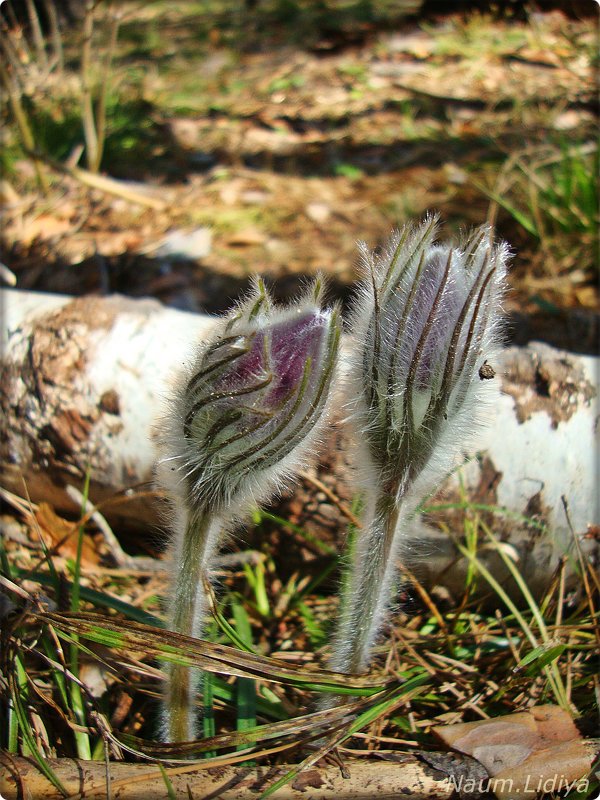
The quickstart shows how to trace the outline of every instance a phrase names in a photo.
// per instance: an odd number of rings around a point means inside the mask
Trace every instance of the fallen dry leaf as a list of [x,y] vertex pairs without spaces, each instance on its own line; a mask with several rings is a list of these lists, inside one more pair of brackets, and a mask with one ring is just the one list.
[[[78,524],[64,519],[58,515],[48,503],[40,502],[34,513],[34,517],[39,529],[40,534],[46,546],[50,549],[57,548],[57,553],[66,558],[75,558],[77,554],[77,538]],[[97,566],[99,562],[99,556],[93,543],[88,535],[84,533],[82,545],[81,560],[83,566]]]
[[478,760],[486,769],[491,778],[489,788],[501,800],[511,800],[564,789],[588,774],[592,764],[592,756],[585,747],[584,741],[569,714],[558,706],[544,705],[521,712],[496,718],[433,728],[434,733],[448,746]]

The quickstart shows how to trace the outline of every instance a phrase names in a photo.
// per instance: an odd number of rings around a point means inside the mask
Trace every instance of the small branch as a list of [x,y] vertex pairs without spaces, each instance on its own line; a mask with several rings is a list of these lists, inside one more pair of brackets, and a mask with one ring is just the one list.
[[318,479],[303,471],[297,474],[306,482],[310,484],[325,495],[352,524],[358,529],[362,529],[362,522],[340,499],[337,495],[322,482]]
[[86,516],[93,520],[103,537],[107,548],[118,567],[122,569],[141,570],[155,572],[164,571],[165,567],[161,562],[151,557],[133,557],[125,553],[107,521],[101,513],[88,498],[84,498],[83,494],[73,485],[67,485],[65,490],[72,500],[86,510]]
[[[49,166],[56,171],[70,176],[87,186],[122,198],[126,200],[158,210],[163,210],[167,204],[163,201],[157,198],[145,195],[110,177],[99,175],[78,167],[59,162],[35,151],[35,157]],[[33,150],[30,155],[34,155]]]

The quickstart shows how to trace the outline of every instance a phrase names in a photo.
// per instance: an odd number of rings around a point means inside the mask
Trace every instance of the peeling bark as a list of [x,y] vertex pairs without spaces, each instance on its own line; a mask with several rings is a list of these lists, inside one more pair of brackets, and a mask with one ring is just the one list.
[[552,428],[556,429],[561,422],[565,422],[572,418],[579,408],[590,404],[597,394],[597,388],[592,384],[580,359],[542,344],[538,343],[535,350],[523,350],[520,358],[510,360],[505,368],[502,380],[502,390],[513,398],[517,420],[522,424],[530,419],[534,413],[541,411],[546,413],[551,421]]

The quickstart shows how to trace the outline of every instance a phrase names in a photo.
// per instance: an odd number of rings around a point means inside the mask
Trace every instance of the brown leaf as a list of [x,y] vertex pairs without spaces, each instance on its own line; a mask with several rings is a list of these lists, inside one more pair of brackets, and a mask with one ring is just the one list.
[[[560,707],[550,705],[531,708],[527,711],[491,719],[453,725],[434,727],[434,733],[449,747],[476,758],[486,769],[491,778],[489,788],[502,800],[532,796],[544,791],[556,791],[585,776],[591,767],[592,759],[570,715]],[[547,789],[554,780],[553,789]]]
[[[64,519],[55,513],[52,507],[48,503],[40,502],[34,514],[41,535],[44,542],[49,549],[56,548],[59,554],[65,558],[75,558],[77,554],[77,540],[78,524]],[[93,543],[88,535],[84,533],[81,557],[82,565],[90,567],[97,566],[99,562],[99,556]]]

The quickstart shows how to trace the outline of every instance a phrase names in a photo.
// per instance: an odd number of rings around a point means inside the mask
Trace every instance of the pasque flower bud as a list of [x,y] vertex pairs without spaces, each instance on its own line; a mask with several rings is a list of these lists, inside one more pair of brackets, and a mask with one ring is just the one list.
[[368,666],[371,648],[386,616],[396,570],[394,562],[401,551],[402,532],[422,499],[436,484],[473,428],[493,374],[492,364],[497,350],[501,299],[504,288],[508,250],[505,244],[494,245],[487,226],[475,231],[462,245],[435,244],[436,218],[430,216],[420,226],[409,226],[393,236],[382,254],[375,256],[362,247],[367,276],[354,311],[354,335],[356,342],[350,377],[351,402],[361,470],[367,492],[365,529],[357,535],[340,627],[332,660],[332,668],[355,673]]
[[[158,478],[172,500],[174,534],[170,554],[174,576],[170,613],[170,628],[180,633],[199,637],[207,608],[203,585],[223,538],[235,522],[296,472],[323,427],[337,362],[340,334],[340,311],[321,309],[322,283],[318,279],[309,295],[286,309],[275,309],[261,280],[257,280],[250,298],[217,325],[213,338],[199,350],[189,371],[179,380],[163,423],[160,442],[162,454],[158,467]],[[196,733],[193,708],[198,676],[175,664],[170,670],[165,710],[165,737],[174,741],[190,738]]]
[[[489,228],[480,228],[461,246],[434,244],[436,218],[430,218],[417,228],[408,227],[393,236],[383,256],[375,258],[366,251],[364,256],[371,278],[355,316],[357,338],[361,344],[361,352],[355,363],[355,378],[361,388],[357,400],[357,412],[373,463],[391,484],[400,490],[416,480],[440,445],[440,440],[455,433],[454,424],[474,412],[486,387],[479,373],[496,351],[500,301],[504,286],[507,249],[505,245],[493,246]],[[462,443],[459,439],[454,441],[452,451]]]
[[229,507],[248,495],[260,497],[272,482],[278,484],[300,449],[306,448],[318,429],[327,400],[336,359],[340,332],[338,311],[322,311],[312,297],[287,310],[273,310],[263,285],[258,283],[256,296],[226,322],[221,333],[199,356],[178,402],[183,446],[179,455],[179,466],[194,505],[219,510]]

